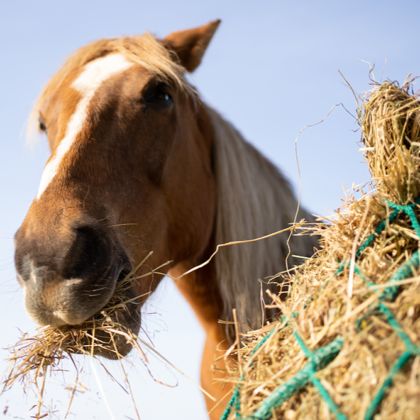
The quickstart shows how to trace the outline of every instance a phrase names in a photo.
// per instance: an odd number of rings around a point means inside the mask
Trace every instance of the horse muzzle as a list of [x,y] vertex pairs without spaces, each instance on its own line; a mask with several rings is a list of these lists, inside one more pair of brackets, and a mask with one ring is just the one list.
[[18,281],[24,292],[25,307],[28,314],[35,322],[42,326],[47,325],[53,326],[74,325],[82,323],[99,311],[107,304],[113,293],[119,277],[126,267],[126,259],[116,250],[112,240],[98,222],[85,220],[74,223],[66,229],[62,229],[54,235],[50,234],[43,236],[23,224],[15,236],[15,259]]

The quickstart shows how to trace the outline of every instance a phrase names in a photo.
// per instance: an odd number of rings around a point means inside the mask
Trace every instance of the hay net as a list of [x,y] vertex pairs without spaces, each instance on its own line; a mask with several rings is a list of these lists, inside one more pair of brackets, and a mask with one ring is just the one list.
[[338,211],[331,225],[319,225],[313,229],[321,236],[321,250],[291,277],[291,291],[285,303],[272,294],[272,301],[282,312],[282,318],[256,331],[243,335],[239,362],[241,368],[230,366],[228,380],[236,379],[237,386],[221,419],[331,419],[415,419],[420,411],[420,287],[419,280],[420,212],[420,106],[417,94],[412,93],[412,80],[408,78],[401,88],[395,81],[377,85],[362,98],[358,111],[358,117],[361,128],[364,154],[372,176],[371,191],[357,200],[352,195]]

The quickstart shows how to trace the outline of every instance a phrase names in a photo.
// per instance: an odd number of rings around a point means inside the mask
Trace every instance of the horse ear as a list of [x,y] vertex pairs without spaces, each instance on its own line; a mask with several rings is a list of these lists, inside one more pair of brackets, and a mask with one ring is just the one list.
[[179,58],[181,64],[189,72],[193,72],[200,64],[203,56],[209,44],[221,21],[222,20],[215,20],[203,26],[187,30],[174,32],[164,38],[163,43],[169,49],[174,51]]

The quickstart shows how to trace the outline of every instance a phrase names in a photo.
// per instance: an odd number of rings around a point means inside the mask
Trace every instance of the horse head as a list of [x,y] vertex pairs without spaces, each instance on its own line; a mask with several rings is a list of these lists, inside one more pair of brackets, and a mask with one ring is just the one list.
[[[195,264],[203,255],[211,237],[215,218],[215,182],[212,169],[212,139],[209,119],[194,89],[186,80],[184,74],[195,70],[220,22],[215,21],[197,29],[177,32],[160,41],[148,33],[141,36],[96,41],[76,51],[45,87],[34,108],[32,120],[47,134],[51,155],[44,170],[38,192],[15,238],[15,262],[19,283],[23,290],[26,310],[31,318],[40,325],[58,326],[79,324],[101,310],[110,299],[118,281],[139,264],[151,250],[154,254],[147,262],[151,268],[171,260],[168,269],[186,261]],[[155,290],[162,276],[154,274],[136,282],[128,293],[143,303],[148,295]],[[141,320],[127,317],[126,322],[131,329],[138,332]],[[121,342],[119,352],[125,354],[131,349]]]

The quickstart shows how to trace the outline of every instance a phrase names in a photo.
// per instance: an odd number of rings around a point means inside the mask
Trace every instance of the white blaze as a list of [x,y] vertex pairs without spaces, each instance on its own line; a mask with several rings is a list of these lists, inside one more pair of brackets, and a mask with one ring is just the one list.
[[133,63],[129,62],[122,54],[111,54],[88,63],[77,79],[73,82],[72,87],[77,91],[82,94],[82,98],[78,104],[74,113],[69,120],[64,138],[61,141],[56,150],[54,155],[44,169],[36,199],[39,199],[44,191],[55,176],[58,170],[61,161],[74,142],[77,136],[80,132],[87,117],[87,112],[89,104],[96,91],[104,81],[113,75],[121,72],[131,67]]

